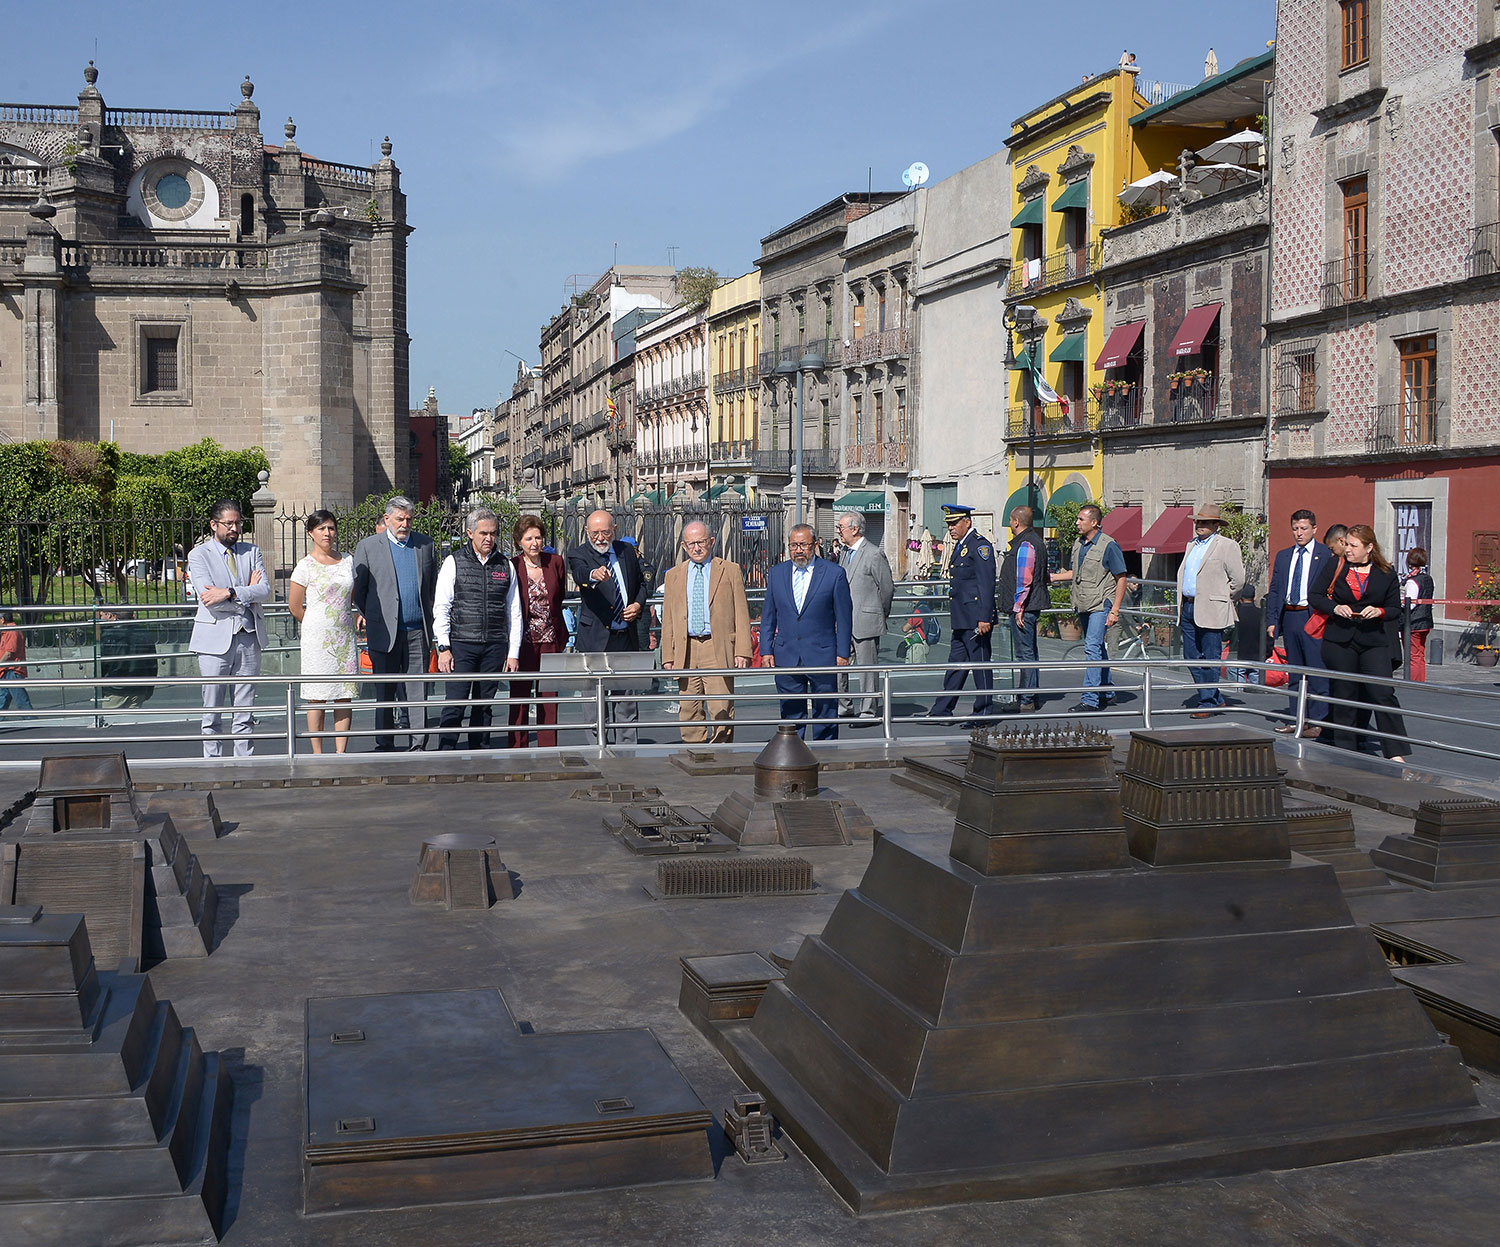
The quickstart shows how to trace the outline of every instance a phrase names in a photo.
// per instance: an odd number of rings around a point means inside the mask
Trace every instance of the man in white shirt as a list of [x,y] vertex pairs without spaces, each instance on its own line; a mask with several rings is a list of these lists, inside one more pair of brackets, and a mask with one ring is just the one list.
[[1222,524],[1222,510],[1217,504],[1203,504],[1194,509],[1195,538],[1189,545],[1179,569],[1177,584],[1181,606],[1180,623],[1185,659],[1211,664],[1189,668],[1199,692],[1192,718],[1205,720],[1227,704],[1218,686],[1218,672],[1222,657],[1224,630],[1236,622],[1234,599],[1245,580],[1243,557],[1238,543],[1218,532]]
[[[243,518],[238,503],[221,499],[210,510],[211,539],[195,547],[187,556],[188,572],[199,600],[190,641],[204,677],[252,677],[260,675],[261,655],[267,640],[262,607],[271,594],[261,553],[255,545],[239,541]],[[221,733],[225,683],[210,683],[203,686],[204,714],[201,721],[204,757],[221,757]],[[236,681],[233,688],[235,756],[251,756],[255,684]]]
[[470,701],[468,745],[474,751],[491,747],[492,702],[500,681],[475,676],[517,671],[523,625],[518,586],[511,560],[498,552],[498,519],[493,511],[480,507],[468,513],[466,528],[469,543],[445,559],[438,572],[434,600],[434,633],[439,673],[470,676],[446,683],[440,725],[440,749],[456,749],[465,711],[464,701]]
[[[1267,632],[1272,641],[1282,639],[1288,665],[1323,670],[1320,639],[1305,636],[1304,629],[1310,617],[1308,589],[1333,556],[1329,548],[1317,540],[1317,519],[1311,510],[1299,509],[1290,517],[1294,545],[1276,553],[1266,604]],[[1328,678],[1308,676],[1307,724],[1302,735],[1313,740],[1321,734],[1321,721],[1327,717]],[[1291,695],[1289,713],[1295,718],[1301,674],[1293,670],[1289,675],[1288,688]],[[1274,731],[1283,734],[1296,733],[1294,722],[1278,725]]]

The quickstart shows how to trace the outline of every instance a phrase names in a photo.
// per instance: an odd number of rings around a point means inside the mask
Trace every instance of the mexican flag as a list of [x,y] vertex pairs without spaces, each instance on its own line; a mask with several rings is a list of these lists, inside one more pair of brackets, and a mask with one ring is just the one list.
[[1044,379],[1038,366],[1033,365],[1031,372],[1036,394],[1039,401],[1048,404],[1058,404],[1065,417],[1069,412],[1069,400],[1064,396],[1058,395]]

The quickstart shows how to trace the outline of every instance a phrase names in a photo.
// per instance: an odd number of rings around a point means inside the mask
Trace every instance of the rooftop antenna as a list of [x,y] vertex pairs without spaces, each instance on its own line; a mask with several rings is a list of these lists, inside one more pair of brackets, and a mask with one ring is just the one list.
[[669,262],[675,272],[676,266],[676,252],[680,249],[679,245],[668,245],[666,249],[669,255]]
[[924,184],[928,180],[929,170],[925,163],[918,161],[913,163],[902,173],[902,182],[908,189],[914,189]]

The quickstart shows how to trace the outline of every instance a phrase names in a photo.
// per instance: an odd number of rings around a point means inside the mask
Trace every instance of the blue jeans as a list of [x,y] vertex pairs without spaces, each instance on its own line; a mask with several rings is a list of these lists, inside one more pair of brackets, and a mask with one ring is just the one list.
[[[1018,627],[1013,612],[1008,616],[1013,640],[1013,655],[1016,660],[1024,662],[1035,662],[1038,656],[1037,639],[1039,612],[1023,612],[1022,622]],[[1035,703],[1036,699],[1033,692],[1039,686],[1039,672],[1035,667],[1019,671],[1017,687],[1021,695],[1019,700]]]
[[1222,663],[1223,647],[1223,629],[1202,628],[1192,621],[1192,602],[1183,602],[1179,621],[1183,643],[1184,657],[1187,661],[1206,660],[1213,662],[1213,667],[1191,667],[1191,675],[1198,688],[1199,705],[1204,708],[1226,705],[1222,694],[1217,687],[1219,667]]
[[22,680],[22,676],[14,672],[7,672],[0,676],[0,709],[9,709],[13,700],[17,710],[31,711],[34,709],[26,689],[20,686],[12,688],[6,686],[6,682]]
[[[1107,662],[1109,657],[1106,644],[1107,621],[1109,613],[1108,608],[1079,613],[1084,629],[1085,656],[1090,663]],[[1092,665],[1086,669],[1083,682],[1085,689],[1095,689],[1113,687],[1109,667]],[[1085,692],[1080,699],[1082,704],[1098,708],[1100,704],[1100,694]]]

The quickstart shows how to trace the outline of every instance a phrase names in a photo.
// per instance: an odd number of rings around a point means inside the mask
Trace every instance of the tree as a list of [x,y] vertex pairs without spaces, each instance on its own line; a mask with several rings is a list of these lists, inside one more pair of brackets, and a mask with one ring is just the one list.
[[686,307],[695,310],[706,306],[712,293],[721,283],[721,278],[714,269],[707,267],[687,267],[677,271],[677,286],[679,298]]
[[258,473],[271,469],[265,452],[258,447],[235,451],[226,450],[213,440],[206,438],[198,443],[157,455],[126,453],[120,456],[121,471],[133,476],[158,477],[170,480],[172,506],[181,513],[205,516],[214,502],[227,497],[238,502],[247,521],[252,519],[252,497],[259,487]]
[[450,489],[454,501],[461,501],[468,496],[473,484],[470,475],[470,465],[467,453],[462,443],[450,439],[448,444]]

